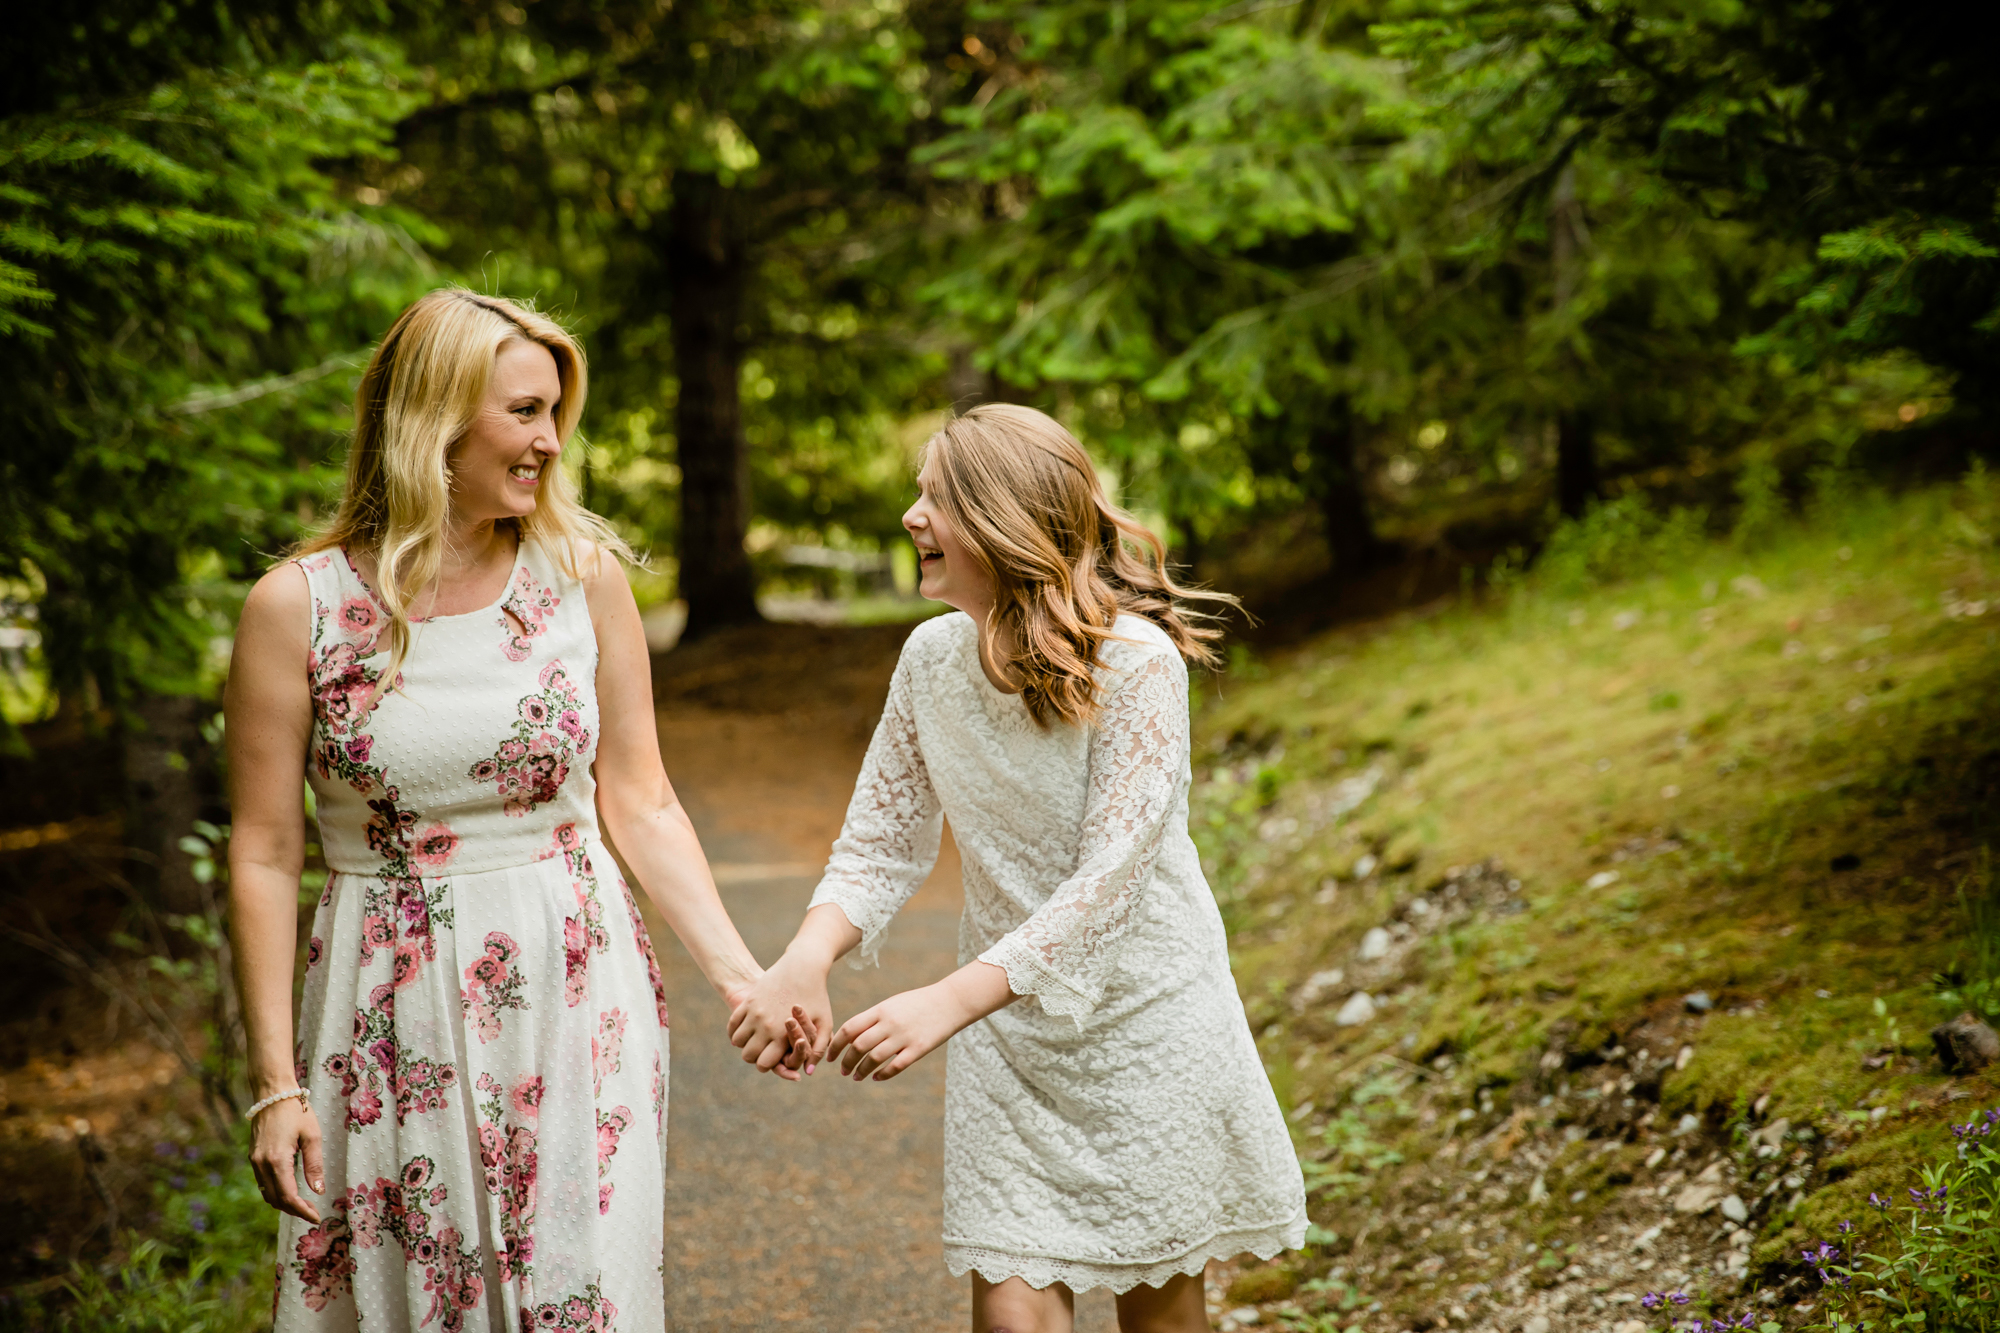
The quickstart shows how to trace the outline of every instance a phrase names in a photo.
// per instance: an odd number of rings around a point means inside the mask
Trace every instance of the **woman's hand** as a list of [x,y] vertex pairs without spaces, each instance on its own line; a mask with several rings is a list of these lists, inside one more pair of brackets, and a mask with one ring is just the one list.
[[794,1082],[811,1071],[822,1056],[832,1026],[826,967],[790,951],[751,985],[731,995],[730,1041],[744,1051],[743,1060]]
[[318,1212],[297,1190],[296,1160],[302,1155],[306,1181],[314,1193],[324,1194],[324,1170],[322,1158],[322,1136],[313,1111],[298,1098],[290,1098],[260,1111],[253,1124],[253,1144],[249,1157],[262,1198],[274,1208],[316,1225],[320,1220]]
[[834,1035],[826,1057],[841,1056],[841,1075],[886,1082],[947,1041],[953,1035],[1015,1000],[1003,969],[977,961],[930,986],[897,994],[848,1020]]

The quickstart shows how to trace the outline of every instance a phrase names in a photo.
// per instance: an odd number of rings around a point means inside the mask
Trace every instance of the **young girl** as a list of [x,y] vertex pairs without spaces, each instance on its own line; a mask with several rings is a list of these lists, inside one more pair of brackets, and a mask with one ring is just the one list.
[[[1106,500],[1085,450],[1054,419],[1025,407],[983,405],[946,425],[927,446],[918,500],[903,519],[920,553],[923,594],[961,611],[923,624],[906,643],[832,859],[793,944],[732,1014],[731,1039],[764,1069],[840,1056],[843,1075],[887,1080],[948,1040],[944,1253],[953,1273],[973,1272],[973,1329],[1067,1333],[1074,1291],[1109,1286],[1126,1333],[1208,1329],[1201,1278],[1207,1261],[1249,1251],[1265,1258],[1302,1243],[1307,1217],[1300,1173],[1229,972],[1224,930],[1188,831],[1189,725],[1186,660],[1209,663],[1215,631],[1191,626],[1180,599],[1228,600],[1175,585],[1158,539]],[[890,997],[832,1032],[826,980],[832,961],[856,948],[874,957],[890,919],[931,870],[947,815],[965,864],[959,970],[932,986]]]

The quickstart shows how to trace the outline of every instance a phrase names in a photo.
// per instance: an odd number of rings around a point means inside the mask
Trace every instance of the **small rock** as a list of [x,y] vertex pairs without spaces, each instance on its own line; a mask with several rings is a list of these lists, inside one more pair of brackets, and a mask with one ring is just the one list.
[[1618,882],[1621,874],[1615,870],[1605,870],[1590,876],[1586,883],[1586,887],[1591,890],[1602,889]]
[[1741,1224],[1748,1220],[1748,1208],[1739,1196],[1732,1194],[1721,1200],[1721,1212],[1729,1221]]
[[1365,992],[1356,992],[1343,1005],[1336,1015],[1335,1021],[1338,1026],[1347,1027],[1362,1025],[1372,1020],[1376,1015],[1376,1007],[1370,996]]
[[2000,1058],[2000,1035],[1967,1011],[1956,1018],[1933,1029],[1931,1038],[1946,1072],[1955,1074],[1977,1072]]
[[1724,1187],[1715,1182],[1698,1180],[1683,1188],[1672,1203],[1677,1212],[1700,1215],[1715,1207],[1723,1197]]
[[1365,933],[1361,943],[1358,956],[1363,961],[1375,961],[1387,955],[1392,946],[1392,938],[1389,932],[1381,927],[1374,927]]
[[1253,1307],[1245,1307],[1229,1312],[1226,1318],[1234,1321],[1238,1327],[1256,1326],[1261,1320],[1261,1311]]
[[1521,1333],[1550,1333],[1552,1325],[1549,1319],[1542,1315],[1535,1315],[1526,1319],[1521,1326]]
[[1683,1136],[1695,1132],[1700,1126],[1700,1119],[1695,1115],[1690,1113],[1683,1115],[1677,1123],[1673,1132],[1677,1136]]
[[1714,1008],[1714,1002],[1706,991],[1698,991],[1685,995],[1683,1003],[1688,1012],[1700,1014],[1708,1012]]
[[1307,979],[1298,994],[1296,1007],[1301,1010],[1318,1002],[1323,996],[1341,985],[1344,980],[1344,970],[1337,968],[1316,972]]
[[1612,1327],[1612,1333],[1649,1333],[1648,1325],[1639,1320],[1633,1319],[1619,1322]]
[[1695,1051],[1692,1045],[1683,1045],[1677,1054],[1674,1063],[1676,1071],[1684,1070],[1694,1057]]
[[1644,1164],[1647,1170],[1654,1169],[1668,1156],[1668,1150],[1664,1147],[1656,1147],[1647,1157]]
[[1790,1119],[1781,1117],[1751,1134],[1750,1139],[1753,1143],[1774,1148],[1780,1148],[1791,1127]]
[[1354,876],[1357,880],[1366,878],[1374,871],[1378,864],[1378,859],[1373,853],[1366,853],[1355,864],[1353,871]]
[[1546,1186],[1545,1176],[1538,1174],[1532,1183],[1529,1190],[1527,1200],[1530,1205],[1540,1204],[1548,1198],[1548,1192]]

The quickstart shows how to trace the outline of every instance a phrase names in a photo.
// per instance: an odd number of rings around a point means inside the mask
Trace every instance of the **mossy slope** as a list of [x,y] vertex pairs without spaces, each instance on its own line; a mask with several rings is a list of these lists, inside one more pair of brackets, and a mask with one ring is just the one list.
[[1995,1095],[1987,1077],[1948,1079],[1929,1050],[1927,1028],[1957,1011],[2000,954],[1976,904],[1991,887],[1985,851],[2000,830],[2000,586],[1994,489],[1978,475],[1954,489],[1852,501],[1746,544],[1703,540],[1685,523],[1577,534],[1546,571],[1483,598],[1327,636],[1270,662],[1241,661],[1213,687],[1198,720],[1196,828],[1233,934],[1237,973],[1274,1082],[1294,1119],[1320,1225],[1339,1238],[1238,1285],[1299,1325],[1390,1328],[1508,1324],[1521,1309],[1556,1310],[1555,1327],[1618,1327],[1638,1291],[1677,1281],[1716,1300],[1761,1292],[1774,1317],[1803,1322],[1810,1289],[1786,1256],[1941,1150],[1952,1101]]

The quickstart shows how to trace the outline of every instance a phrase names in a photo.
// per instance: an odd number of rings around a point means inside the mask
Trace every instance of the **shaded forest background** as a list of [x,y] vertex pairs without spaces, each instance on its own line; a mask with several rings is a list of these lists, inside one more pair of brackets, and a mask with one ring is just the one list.
[[[633,580],[647,608],[684,604],[688,637],[774,615],[902,615],[910,581],[899,525],[914,451],[945,412],[991,398],[1032,403],[1064,418],[1195,577],[1247,594],[1270,636],[1286,636],[1520,570],[1564,521],[1612,511],[1738,534],[1878,477],[1953,475],[1994,444],[2000,287],[2000,87],[1968,25],[1858,0],[1755,6],[1720,0],[1235,0],[852,0],[382,0],[365,4],[84,0],[13,13],[0,67],[0,374],[9,410],[0,457],[0,857],[35,845],[39,827],[120,839],[120,899],[17,938],[124,937],[214,999],[213,1027],[229,1028],[227,990],[186,970],[213,966],[218,805],[213,706],[242,592],[334,499],[354,386],[374,340],[409,299],[448,281],[535,302],[577,331],[593,361],[585,437],[566,453],[588,500],[651,558]],[[184,1051],[224,1139],[232,1090],[226,1059]]]
[[1795,494],[1878,451],[1901,456],[1944,433],[1959,451],[1989,430],[1996,326],[1995,91],[1958,28],[1852,0],[1774,7],[1708,3],[1015,3],[594,0],[266,4],[113,0],[19,15],[0,95],[0,336],[14,427],[0,446],[0,563],[8,745],[23,725],[61,715],[141,717],[212,687],[238,594],[329,503],[353,384],[373,338],[413,295],[447,280],[534,300],[575,327],[594,357],[587,445],[572,452],[592,502],[654,556],[646,600],[685,599],[690,634],[758,616],[757,593],[885,583],[913,449],[943,410],[995,396],[1043,405],[1071,423],[1198,574],[1282,587],[1329,575],[1341,584],[1416,550],[1478,560],[1536,543],[1551,519],[1627,493],[1721,510],[1742,477]]

